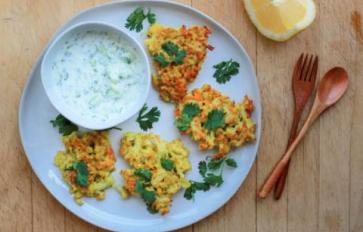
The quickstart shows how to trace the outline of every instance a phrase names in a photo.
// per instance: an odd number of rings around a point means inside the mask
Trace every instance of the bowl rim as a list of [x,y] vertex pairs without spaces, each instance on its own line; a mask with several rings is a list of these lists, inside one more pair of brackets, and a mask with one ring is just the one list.
[[[50,43],[45,52],[41,62],[40,69],[40,73],[42,85],[48,98],[55,109],[61,114],[69,120],[79,126],[92,130],[101,130],[110,128],[115,126],[121,123],[126,121],[135,115],[143,106],[147,100],[151,86],[151,66],[146,51],[140,42],[138,41],[122,29],[112,24],[101,21],[85,21],[74,25],[70,27],[58,35],[52,38]],[[140,100],[135,103],[135,107],[131,107],[126,113],[120,113],[120,116],[118,120],[115,119],[107,121],[107,119],[104,123],[100,122],[96,122],[95,124],[87,123],[80,117],[74,114],[70,114],[69,111],[75,110],[73,109],[65,112],[63,107],[55,97],[55,92],[47,88],[46,80],[47,76],[47,71],[45,71],[46,62],[49,62],[49,55],[53,50],[56,45],[66,36],[78,29],[82,30],[82,27],[86,27],[89,26],[96,26],[101,28],[107,31],[111,30],[117,33],[126,39],[133,47],[137,48],[137,52],[141,58],[146,70],[145,77],[146,75],[146,83],[145,88],[142,92],[142,101]]]

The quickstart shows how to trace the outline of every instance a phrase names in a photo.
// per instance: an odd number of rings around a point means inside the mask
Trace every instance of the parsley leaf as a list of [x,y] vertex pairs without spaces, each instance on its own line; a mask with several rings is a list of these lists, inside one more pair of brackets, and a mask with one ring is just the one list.
[[228,61],[223,61],[218,64],[213,66],[216,70],[213,76],[216,80],[218,83],[223,84],[229,81],[230,81],[231,77],[234,75],[238,74],[240,65],[236,62],[231,59]]
[[161,165],[165,170],[170,171],[174,169],[174,162],[171,160],[166,158],[162,158],[161,161]]
[[214,130],[223,126],[225,122],[224,117],[224,112],[220,110],[216,109],[214,109],[208,113],[207,120],[204,126],[205,128],[209,130],[209,131]]
[[75,161],[72,165],[73,170],[74,170],[77,172],[75,180],[76,184],[80,185],[78,186],[86,187],[88,184],[88,175],[89,175],[87,166],[85,162],[83,161]]
[[195,187],[194,187],[192,183],[191,186],[186,189],[184,193],[184,198],[187,198],[185,199],[190,200],[194,198],[194,195],[196,191]]
[[148,210],[150,214],[154,214],[158,213],[158,210],[154,209],[156,208],[153,208],[151,204],[147,204],[147,210]]
[[54,127],[58,127],[58,129],[59,133],[63,135],[63,136],[67,136],[68,135],[75,131],[78,131],[78,126],[74,124],[69,120],[62,115],[60,113],[56,118],[55,120],[51,120],[50,122],[53,126]]
[[208,183],[204,182],[193,182],[193,184],[196,190],[204,191],[204,192],[209,190],[210,189],[210,185]]
[[149,8],[147,15],[146,16],[149,23],[150,24],[154,24],[156,21],[156,15],[154,13],[153,14]]
[[211,159],[208,163],[208,168],[212,170],[216,170],[219,169],[224,161],[224,159],[222,158],[218,159]]
[[202,177],[205,177],[205,175],[207,171],[207,165],[205,161],[200,161],[198,166],[199,172]]
[[137,7],[128,17],[125,26],[127,28],[131,31],[135,30],[136,32],[140,32],[143,28],[143,21],[146,19],[151,24],[155,23],[156,19],[156,17],[154,13],[152,13],[150,9],[148,10],[147,14],[144,13],[144,9],[141,7]]
[[180,131],[184,131],[188,130],[189,126],[190,119],[182,115],[182,118],[178,119],[174,122],[174,124]]
[[205,176],[204,180],[206,183],[211,185],[212,186],[221,187],[219,186],[223,183],[223,179],[221,175],[216,175],[212,173],[208,173],[206,177]]
[[194,103],[187,103],[184,107],[182,114],[186,115],[191,118],[192,118],[199,114],[201,110],[200,109],[198,105]]
[[163,54],[159,53],[161,54],[157,54],[153,55],[153,57],[154,61],[158,62],[160,66],[161,67],[163,68],[169,65],[169,63],[166,59]]
[[194,103],[189,103],[185,105],[182,112],[182,117],[174,122],[177,128],[181,131],[185,131],[188,129],[191,122],[194,117],[199,114],[201,110],[200,109],[198,105]]
[[143,180],[147,182],[151,181],[152,175],[152,174],[149,170],[145,169],[137,169],[133,172],[135,173],[133,174],[139,177]]
[[170,41],[169,41],[167,42],[166,42],[161,46],[164,52],[168,54],[172,61],[171,63],[175,64],[176,65],[182,64],[185,57],[187,55],[185,50],[179,48],[179,46],[174,43]]
[[151,177],[152,179],[152,174],[149,170],[140,168],[141,169],[137,169],[134,171],[134,175],[139,177],[136,181],[135,190],[141,197],[144,201],[146,203],[147,209],[149,213],[154,214],[158,212],[152,205],[156,198],[156,194],[155,191],[151,191],[146,189],[144,185],[150,185]]
[[156,198],[155,196],[155,192],[153,191],[149,191],[145,189],[144,190],[141,196],[142,196],[142,198],[146,201],[144,202],[150,203],[154,202]]
[[137,193],[139,193],[142,198],[146,203],[150,204],[154,202],[156,198],[155,196],[155,192],[154,191],[150,191],[144,188],[144,187],[141,181],[137,179],[135,189]]
[[[184,193],[184,197],[188,200],[193,199],[196,192],[199,191],[206,191],[210,190],[211,186],[215,187],[219,187],[223,184],[224,180],[223,179],[222,174],[224,163],[231,167],[237,167],[237,164],[235,160],[231,158],[223,158],[219,159],[210,159],[208,162],[204,161],[200,161],[198,167],[200,175],[203,177],[203,182],[190,181],[191,183],[190,187],[187,188]],[[215,174],[216,171],[219,171],[219,175]]]
[[131,13],[127,19],[125,26],[127,28],[131,31],[136,30],[136,32],[140,32],[143,28],[143,22],[145,18],[144,11],[142,7],[138,7]]
[[188,200],[193,199],[196,192],[197,191],[204,191],[204,192],[209,190],[210,189],[210,185],[209,184],[204,182],[200,182],[192,181],[190,187],[187,188],[184,193],[184,197]]
[[177,65],[179,65],[183,63],[183,61],[187,54],[185,50],[182,50],[178,52],[175,56],[173,63]]
[[177,54],[179,50],[179,46],[174,43],[170,41],[166,41],[168,42],[163,43],[161,47],[162,47],[162,48],[169,56],[173,56]]
[[162,44],[162,50],[169,56],[171,61],[168,61],[166,57],[161,53],[153,55],[153,60],[159,63],[160,67],[164,68],[165,67],[172,63],[176,65],[182,64],[185,57],[187,55],[185,50],[179,48],[178,45],[177,45],[172,42],[169,41]]
[[144,190],[144,188],[142,183],[139,179],[138,181],[137,179],[135,187],[135,191],[141,195]]
[[231,158],[227,158],[229,159],[226,159],[226,164],[230,167],[236,168],[237,166],[237,164],[235,160]]
[[148,108],[146,104],[144,104],[144,105],[140,111],[138,116],[136,120],[139,124],[140,128],[145,131],[146,131],[149,129],[153,128],[153,123],[158,121],[160,116],[160,112],[157,107],[152,107],[150,111],[146,113],[146,112]]

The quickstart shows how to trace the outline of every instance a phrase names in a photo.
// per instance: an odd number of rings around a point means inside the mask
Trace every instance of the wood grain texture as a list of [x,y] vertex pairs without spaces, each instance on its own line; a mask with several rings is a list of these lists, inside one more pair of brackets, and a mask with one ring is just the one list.
[[350,77],[350,87],[346,95],[337,104],[333,109],[329,110],[321,116],[320,125],[320,177],[319,200],[319,229],[322,231],[349,231],[349,201],[350,195],[349,191],[350,183],[350,144],[353,139],[351,132],[352,127],[353,97],[355,88],[355,81],[358,77],[354,72],[352,64],[355,57],[355,49],[352,42],[352,38],[350,32],[350,19],[353,8],[352,1],[346,0],[341,0],[332,5],[324,1],[320,1],[320,52],[322,59],[320,71],[321,75],[327,71],[330,67],[338,65],[346,68]]
[[[194,225],[180,230],[185,232],[200,231],[251,231],[255,232],[276,231],[327,231],[358,232],[363,231],[363,146],[361,140],[363,136],[363,92],[359,89],[363,84],[363,52],[362,23],[360,30],[352,25],[352,13],[355,12],[356,17],[363,15],[363,2],[359,0],[342,0],[316,1],[318,8],[318,15],[312,26],[286,43],[275,43],[258,34],[248,19],[241,0],[195,0],[181,0],[185,4],[191,5],[213,17],[230,30],[245,47],[255,65],[257,76],[261,89],[263,109],[262,139],[257,160],[246,180],[231,201],[211,216]],[[0,163],[4,164],[0,171],[0,231],[75,231],[104,231],[83,221],[68,211],[51,196],[31,170],[21,146],[17,123],[18,104],[24,84],[33,64],[52,35],[61,25],[79,11],[107,1],[108,0],[67,0],[59,1],[37,0],[0,0],[0,33],[1,37],[0,50],[0,123]],[[292,161],[286,188],[282,199],[277,202],[270,197],[262,201],[256,201],[256,191],[284,150],[292,118],[292,109],[291,76],[294,63],[301,52],[316,53],[320,58],[320,77],[332,66],[339,65],[346,68],[350,77],[350,86],[347,95],[332,109],[326,112],[314,125],[296,151]]]
[[[19,139],[17,123],[17,109],[19,100],[27,75],[31,67],[31,60],[35,60],[36,54],[29,50],[32,42],[21,36],[16,39],[13,38],[14,35],[21,35],[26,29],[26,18],[20,16],[27,14],[29,8],[20,1],[0,1],[0,31],[3,43],[0,43],[0,49],[2,56],[0,63],[0,78],[1,82],[0,87],[0,134],[1,138],[0,147],[0,161],[2,165],[0,173],[0,231],[26,231],[32,228],[32,184],[31,180],[32,176],[31,169],[23,152]],[[19,63],[23,64],[19,67]]]
[[[363,147],[361,139],[352,139],[351,143],[350,160],[350,210],[349,214],[350,222],[350,231],[355,232],[363,231],[363,220],[361,219],[363,214],[363,180],[362,176],[363,164]],[[363,40],[361,32],[363,30],[361,23],[359,28],[351,27],[349,31],[353,37],[352,46],[354,46],[355,51],[352,67],[352,72],[355,77],[353,101],[353,109],[351,123],[351,134],[352,138],[363,138],[363,91],[359,91],[359,87],[363,85],[363,79],[361,78],[363,73]],[[355,0],[353,6],[360,19],[362,24],[363,6],[360,0]]]

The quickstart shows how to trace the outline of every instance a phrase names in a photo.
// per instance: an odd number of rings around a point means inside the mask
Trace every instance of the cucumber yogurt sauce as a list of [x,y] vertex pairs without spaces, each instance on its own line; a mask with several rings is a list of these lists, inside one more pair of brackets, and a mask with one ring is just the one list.
[[147,81],[144,75],[147,72],[140,55],[130,42],[117,33],[111,31],[89,30],[84,30],[73,34],[62,42],[61,46],[56,55],[51,67],[52,71],[52,77],[55,84],[57,93],[67,106],[77,110],[82,117],[92,118],[94,120],[103,122],[111,118],[118,117],[122,112],[130,110],[133,106],[143,94]]

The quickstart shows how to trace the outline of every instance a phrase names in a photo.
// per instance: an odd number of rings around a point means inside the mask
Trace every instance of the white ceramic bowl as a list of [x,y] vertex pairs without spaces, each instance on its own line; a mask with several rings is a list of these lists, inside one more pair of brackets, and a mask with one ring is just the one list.
[[[46,93],[52,104],[61,114],[74,123],[83,127],[94,130],[100,130],[112,127],[121,123],[128,119],[138,112],[145,102],[149,93],[151,72],[150,69],[150,64],[145,51],[141,45],[124,31],[117,27],[103,22],[84,22],[73,26],[66,30],[54,39],[49,46],[43,58],[41,65],[41,79]],[[59,49],[62,47],[64,40],[71,38],[76,33],[85,30],[95,30],[115,33],[119,35],[133,47],[140,58],[142,64],[146,70],[143,75],[146,79],[145,87],[140,94],[141,98],[135,99],[135,103],[128,109],[121,112],[116,116],[103,121],[99,120],[92,120],[92,118],[85,116],[81,116],[80,110],[67,104],[63,98],[57,93],[57,86],[52,78],[52,69],[51,67],[55,59]]]

